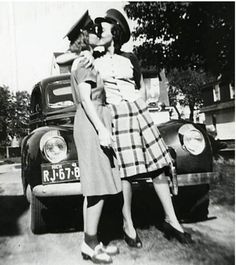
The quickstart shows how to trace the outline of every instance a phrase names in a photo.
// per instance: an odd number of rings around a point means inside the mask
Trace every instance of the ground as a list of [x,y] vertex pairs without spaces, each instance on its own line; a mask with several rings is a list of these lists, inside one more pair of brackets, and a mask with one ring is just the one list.
[[[112,241],[120,247],[120,254],[113,259],[113,264],[132,265],[132,264],[147,265],[152,265],[156,264],[165,265],[169,264],[173,265],[187,265],[194,264],[199,265],[213,264],[215,265],[234,264],[234,163],[219,160],[215,167],[221,173],[219,181],[211,186],[210,194],[211,200],[209,211],[209,220],[202,222],[183,224],[185,230],[191,233],[195,243],[190,246],[184,246],[175,241],[169,242],[163,235],[157,223],[147,221],[145,224],[139,221],[137,230],[143,242],[143,247],[141,250],[131,249],[120,239]],[[66,213],[56,218],[63,220],[57,230],[52,230],[42,235],[35,235],[30,231],[29,224],[30,214],[29,207],[22,194],[20,174],[19,168],[14,168],[10,171],[0,174],[0,263],[7,265],[42,265],[60,265],[93,264],[90,262],[83,261],[80,252],[80,245],[83,239],[82,225],[73,226],[79,219],[70,220],[74,217]],[[146,216],[140,220],[147,220]]]

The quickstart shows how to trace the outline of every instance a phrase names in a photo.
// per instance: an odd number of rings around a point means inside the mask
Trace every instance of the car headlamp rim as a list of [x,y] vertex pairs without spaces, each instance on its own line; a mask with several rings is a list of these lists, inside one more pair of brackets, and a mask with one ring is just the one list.
[[[67,152],[67,146],[64,139],[62,137],[58,136],[56,137],[54,136],[46,141],[44,147],[44,154],[45,156],[50,162],[55,163],[62,161],[64,159],[65,159]],[[62,142],[60,144],[62,145],[63,149],[57,148],[60,152],[60,153],[55,154],[49,153],[52,151],[49,151],[49,145],[53,145],[53,148],[55,148],[55,146],[58,146],[58,141],[57,144],[55,140],[60,141]],[[55,142],[52,142],[53,141]],[[50,143],[51,142],[53,143]]]
[[65,140],[61,135],[60,137],[59,132],[55,131],[53,132],[55,133],[49,132],[42,137],[40,143],[40,148],[41,152],[45,159],[52,163],[57,163],[65,159],[67,155],[67,145]]
[[181,143],[183,148],[193,155],[197,155],[201,154],[204,150],[206,146],[206,143],[203,135],[201,131],[196,128],[191,124],[187,124],[185,125],[184,125],[180,128],[179,133],[182,137],[181,136],[182,140]]

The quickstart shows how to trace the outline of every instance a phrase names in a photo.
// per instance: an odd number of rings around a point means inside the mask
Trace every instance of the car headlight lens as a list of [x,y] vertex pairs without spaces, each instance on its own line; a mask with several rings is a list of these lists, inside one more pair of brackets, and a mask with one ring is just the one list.
[[183,138],[183,145],[190,153],[194,155],[198,155],[202,153],[205,148],[206,145],[204,137],[202,133],[191,124],[184,124],[179,130],[179,134],[181,134]]
[[63,137],[61,137],[59,131],[54,130],[54,131],[47,132],[41,139],[40,144],[40,149],[43,154],[47,160],[48,160],[52,163],[57,163],[61,161],[66,158],[67,154],[67,145]]

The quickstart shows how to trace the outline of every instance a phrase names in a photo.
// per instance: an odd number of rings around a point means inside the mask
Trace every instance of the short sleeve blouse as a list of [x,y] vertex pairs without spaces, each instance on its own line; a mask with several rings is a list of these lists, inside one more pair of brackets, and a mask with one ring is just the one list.
[[97,100],[101,102],[105,101],[105,97],[104,93],[103,84],[101,79],[99,75],[93,67],[87,68],[85,68],[82,64],[77,62],[77,60],[75,60],[72,66],[73,71],[72,69],[71,76],[71,83],[72,93],[74,101],[77,105],[81,103],[81,101],[78,89],[78,85],[85,82],[90,84],[92,89],[91,96],[91,100]]
[[125,100],[131,102],[135,101],[141,97],[141,93],[136,87],[136,83],[134,77],[134,66],[129,57],[128,56],[124,56],[117,54],[110,54],[108,53],[95,60],[94,64],[96,68],[99,72],[102,78],[104,85],[106,93],[106,100],[108,104],[113,104],[115,105],[120,104],[121,101]]

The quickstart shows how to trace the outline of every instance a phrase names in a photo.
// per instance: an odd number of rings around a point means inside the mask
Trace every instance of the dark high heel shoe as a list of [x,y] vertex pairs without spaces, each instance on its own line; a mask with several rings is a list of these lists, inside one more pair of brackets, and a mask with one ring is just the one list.
[[142,248],[142,243],[137,233],[137,230],[136,233],[136,237],[134,238],[129,237],[124,231],[124,238],[125,242],[129,245],[128,246],[135,248]]
[[164,233],[166,238],[169,240],[173,239],[174,238],[178,240],[181,244],[189,244],[193,243],[193,241],[190,234],[186,232],[181,232],[173,227],[172,225],[165,221],[163,224]]

